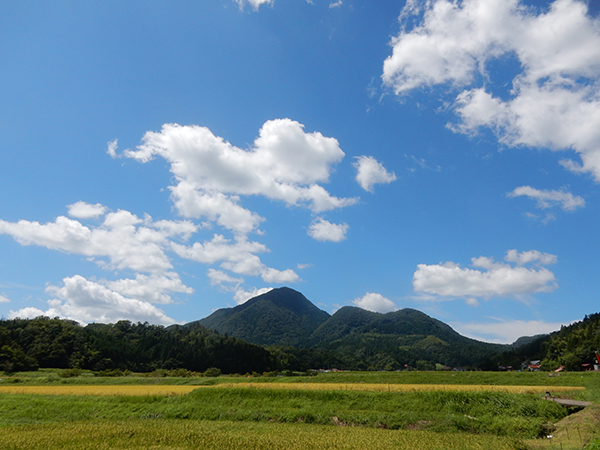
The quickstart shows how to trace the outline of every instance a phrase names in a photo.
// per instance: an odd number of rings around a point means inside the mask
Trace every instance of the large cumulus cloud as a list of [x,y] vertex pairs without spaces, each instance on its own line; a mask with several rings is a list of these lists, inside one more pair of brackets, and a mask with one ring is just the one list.
[[[456,132],[474,134],[481,128],[491,129],[503,145],[545,148],[553,150],[573,150],[579,154],[581,162],[567,158],[561,163],[572,172],[589,172],[600,181],[600,19],[588,16],[586,3],[579,0],[555,0],[545,12],[526,7],[519,0],[469,0],[457,1],[441,0],[429,1],[409,0],[401,15],[402,30],[392,41],[393,52],[384,63],[382,81],[398,95],[407,95],[411,90],[441,86],[454,95],[453,108],[458,120],[449,126]],[[493,90],[501,86],[488,69],[491,63],[510,63],[517,69],[508,91],[502,96]]]

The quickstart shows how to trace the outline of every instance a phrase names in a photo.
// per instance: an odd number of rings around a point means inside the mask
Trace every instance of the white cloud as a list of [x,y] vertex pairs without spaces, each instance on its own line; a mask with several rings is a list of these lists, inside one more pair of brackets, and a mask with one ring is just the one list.
[[116,139],[113,141],[108,142],[107,147],[107,153],[110,157],[114,159],[118,157],[116,151],[118,147],[118,140]]
[[338,224],[332,223],[322,218],[317,218],[310,226],[308,230],[309,236],[319,241],[327,241],[340,242],[346,238],[346,234],[349,228],[349,227],[346,223]]
[[7,296],[0,295],[0,303],[9,303],[10,301],[11,300],[6,297]]
[[[582,164],[567,160],[561,163],[571,171],[591,173],[600,181],[600,23],[600,19],[588,16],[585,2],[577,0],[556,0],[546,12],[537,14],[516,0],[465,0],[461,2],[435,1],[409,1],[401,14],[402,30],[392,41],[393,51],[384,64],[382,80],[400,96],[414,89],[443,85],[459,92],[453,105],[460,122],[450,126],[456,132],[475,134],[481,126],[491,129],[503,145],[548,148],[554,150],[574,150],[580,155]],[[489,62],[503,62],[513,57],[521,71],[512,79],[512,88],[505,99],[493,95],[487,88],[495,83],[487,69]]]
[[390,300],[380,294],[376,293],[366,293],[363,297],[355,299],[352,303],[361,308],[367,310],[381,313],[385,313],[398,310],[395,304]]
[[176,293],[191,294],[195,291],[192,288],[185,286],[176,272],[166,272],[160,275],[155,274],[147,275],[137,273],[135,279],[122,279],[114,281],[100,281],[101,284],[112,290],[125,296],[151,303],[167,304],[172,303],[171,293],[178,292]]
[[465,299],[465,303],[471,306],[475,307],[479,306],[479,301],[475,298],[469,297]]
[[238,286],[244,282],[244,278],[236,278],[229,275],[222,271],[209,268],[207,272],[207,275],[210,281],[211,285],[217,285],[222,286],[228,284],[232,284]]
[[[515,265],[499,262],[495,262],[492,258],[486,257],[472,258],[472,265],[475,269],[467,268],[462,268],[457,264],[450,262],[434,265],[419,264],[413,276],[413,288],[417,292],[444,297],[465,297],[469,299],[469,304],[473,304],[473,298],[487,298],[494,297],[519,296],[541,292],[549,292],[555,290],[558,286],[553,273],[540,265],[556,263],[556,256],[536,251],[519,253],[514,250],[509,250],[504,260],[515,263]],[[536,267],[530,268],[523,266],[533,262],[537,263]]]
[[164,312],[147,302],[125,297],[118,293],[113,291],[102,285],[88,280],[80,275],[64,278],[62,287],[50,286],[47,291],[58,298],[47,301],[50,307],[46,312],[32,307],[10,312],[10,317],[35,317],[41,315],[52,317],[62,317],[84,323],[98,322],[103,323],[114,323],[120,320],[126,320],[155,323],[155,324],[170,325],[176,321],[166,316]]
[[378,183],[383,183],[388,184],[397,179],[396,175],[387,171],[376,159],[370,156],[361,156],[356,158],[357,161],[353,164],[357,171],[356,180],[363,189],[369,192],[373,192],[373,186]]
[[116,270],[130,269],[138,272],[161,273],[172,268],[172,264],[163,250],[169,246],[169,238],[178,236],[185,239],[198,228],[190,222],[166,221],[153,222],[149,216],[141,219],[127,211],[120,210],[116,212],[107,214],[103,223],[96,227],[88,227],[75,220],[60,215],[54,222],[43,224],[22,220],[16,223],[0,220],[0,234],[9,234],[22,245],[39,245],[49,249],[63,251],[95,258],[108,258],[109,264],[102,260],[96,261],[102,266]]
[[234,242],[221,235],[215,234],[212,240],[201,243],[197,242],[190,246],[173,243],[172,248],[180,257],[206,264],[221,263],[221,267],[234,273],[252,276],[261,276],[264,282],[274,283],[295,282],[299,280],[298,276],[291,268],[281,271],[265,266],[256,254],[268,251],[265,245],[255,242],[249,241],[244,237],[236,237]]
[[506,195],[510,197],[515,197],[524,196],[535,200],[539,209],[549,209],[559,205],[564,211],[572,212],[576,210],[577,208],[585,206],[585,200],[579,196],[575,196],[569,192],[562,190],[540,190],[527,186],[521,186],[516,188],[511,192]]
[[[49,316],[45,312],[37,308],[33,307],[27,307],[16,311],[10,310],[9,315],[9,319],[13,319],[17,318],[24,319],[33,319],[44,315]],[[54,317],[56,316],[51,316]]]
[[[94,261],[104,270],[130,270],[135,272],[135,277],[115,280],[101,280],[96,283],[125,297],[146,302],[165,304],[172,303],[171,293],[193,294],[194,290],[184,284],[177,273],[173,271],[173,265],[167,253],[174,252],[183,258],[209,265],[218,263],[224,269],[237,274],[260,276],[265,283],[293,283],[299,281],[298,275],[291,269],[280,270],[264,265],[256,254],[268,252],[267,247],[261,243],[250,241],[243,235],[239,235],[232,241],[216,233],[212,240],[203,243],[197,242],[190,246],[184,244],[199,227],[188,221],[155,221],[148,215],[142,219],[126,211],[121,210],[106,214],[99,226],[86,226],[76,220],[61,216],[53,222],[43,224],[23,220],[15,223],[0,220],[0,234],[7,234],[23,245],[37,245],[52,249],[85,256]],[[82,201],[70,206],[71,213],[79,217],[93,217],[105,212],[106,208],[101,205],[89,205]],[[213,284],[216,279],[216,272],[208,272],[209,278]]]
[[100,204],[91,204],[81,201],[79,201],[73,204],[68,205],[68,212],[69,216],[80,219],[86,219],[95,218],[104,215],[108,209],[106,207]]
[[229,196],[219,192],[214,192],[208,193],[199,191],[186,181],[183,181],[175,186],[170,187],[172,194],[172,198],[178,211],[185,217],[198,219],[203,217],[217,224],[238,234],[247,234],[257,229],[261,222],[265,220],[263,217],[240,206],[238,196]]
[[316,213],[352,205],[357,202],[357,198],[339,198],[332,195],[319,184],[328,182],[333,166],[342,160],[344,155],[336,139],[325,137],[318,132],[304,133],[303,125],[289,119],[279,119],[266,122],[261,129],[253,147],[248,150],[240,149],[213,134],[208,128],[197,126],[182,126],[175,124],[165,124],[160,132],[147,132],[143,138],[143,143],[134,150],[125,150],[124,156],[145,163],[159,155],[169,162],[177,184],[171,187],[172,197],[176,207],[183,216],[193,218],[205,217],[232,231],[242,234],[255,229],[264,218],[239,206],[239,196],[261,195],[270,199],[282,201],[288,205],[305,207]]
[[267,288],[260,288],[262,289],[252,288],[249,292],[242,289],[237,290],[234,296],[234,299],[238,305],[242,304],[251,299],[260,295],[267,293],[274,288]]
[[244,281],[242,278],[236,278],[229,275],[222,271],[211,269],[208,270],[208,276],[211,281],[211,285],[218,285],[222,290],[234,293],[233,298],[237,305],[244,303],[250,299],[259,295],[261,295],[273,289],[272,287],[258,289],[256,288],[252,288],[248,291],[241,287]]
[[519,253],[516,249],[512,249],[507,251],[507,253],[504,259],[509,262],[513,262],[519,265],[523,265],[531,263],[538,263],[542,265],[546,265],[555,264],[557,261],[557,256],[548,253],[540,252],[536,250],[527,251]]
[[465,336],[475,339],[490,342],[509,344],[515,342],[519,337],[528,336],[533,336],[541,334],[547,334],[559,330],[563,324],[559,323],[552,323],[541,321],[535,321],[513,320],[509,321],[497,319],[493,322],[485,323],[466,323],[454,322],[450,324],[456,331]]
[[258,11],[259,7],[263,5],[272,5],[274,1],[275,0],[233,0],[234,2],[238,4],[241,10],[243,9],[246,4],[250,5],[251,6],[253,10]]
[[329,9],[332,9],[340,7],[343,5],[343,1],[341,0],[339,0],[335,2],[331,2],[329,5]]
[[[170,294],[174,292],[188,294],[194,293],[192,289],[184,285],[177,273],[172,271],[173,266],[166,252],[171,250],[173,237],[186,242],[198,227],[189,221],[153,221],[149,215],[142,219],[126,211],[120,210],[105,215],[103,222],[97,226],[89,227],[76,220],[61,216],[54,221],[44,224],[22,220],[15,223],[0,220],[0,234],[9,234],[22,245],[37,245],[51,249],[84,256],[96,262],[101,268],[109,270],[130,270],[136,272],[135,278],[112,281],[103,280],[98,283],[127,297],[154,303],[171,303]],[[70,214],[80,218],[98,217],[108,209],[100,204],[92,205],[82,202],[78,202],[69,206]]]
[[300,280],[298,276],[292,269],[287,269],[282,271],[275,269],[267,267],[262,267],[260,275],[264,282],[269,283],[294,283]]

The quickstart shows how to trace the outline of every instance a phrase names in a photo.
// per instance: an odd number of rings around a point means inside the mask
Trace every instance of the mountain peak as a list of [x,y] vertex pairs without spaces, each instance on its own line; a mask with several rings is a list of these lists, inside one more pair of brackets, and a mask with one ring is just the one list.
[[281,345],[304,346],[313,331],[330,317],[328,313],[319,309],[302,294],[288,287],[281,287],[252,298],[244,303],[235,307],[222,309],[216,311],[208,317],[197,322],[220,333],[225,333],[245,340],[249,342],[264,345]]
[[308,310],[316,310],[321,311],[301,293],[289,287],[282,287],[278,288],[275,288],[265,293],[250,299],[238,307],[246,307],[239,309],[244,309],[261,302],[268,301],[272,303],[276,306],[288,309],[297,313],[302,313]]

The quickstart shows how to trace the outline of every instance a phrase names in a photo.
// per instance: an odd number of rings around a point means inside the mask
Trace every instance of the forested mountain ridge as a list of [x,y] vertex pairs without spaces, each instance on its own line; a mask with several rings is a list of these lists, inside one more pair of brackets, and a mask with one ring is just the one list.
[[265,345],[277,345],[306,347],[312,332],[331,317],[328,313],[319,309],[301,293],[286,287],[282,287],[253,298],[242,304],[232,308],[219,309],[206,318],[191,323],[185,326],[192,326],[197,323],[220,333],[234,336],[256,344]]
[[456,332],[448,325],[419,311],[408,308],[384,314],[365,310],[357,307],[345,306],[340,309],[328,320],[316,329],[311,337],[313,345],[325,342],[329,342],[344,338],[347,334],[360,333],[395,334],[404,335],[433,335],[448,342],[455,342],[467,339]]
[[408,308],[384,314],[368,311],[357,307],[345,306],[331,315],[319,309],[300,293],[290,288],[279,288],[270,291],[233,308],[220,309],[205,319],[194,322],[220,332],[262,345],[293,345],[297,347],[317,349],[333,356],[344,369],[396,370],[407,367],[434,369],[436,364],[447,366],[477,366],[491,355],[507,350],[508,346],[485,343],[461,336],[448,325],[419,311]]
[[[282,288],[252,299],[238,307],[220,310],[203,320],[169,327],[123,321],[112,324],[91,324],[84,327],[73,321],[47,318],[0,320],[0,371],[32,370],[38,367],[63,368],[79,368],[99,371],[116,369],[146,372],[158,369],[183,369],[200,372],[214,366],[226,373],[238,373],[331,368],[354,370],[401,370],[414,368],[424,370],[439,369],[445,366],[480,368],[497,371],[499,366],[518,368],[524,361],[542,359],[542,368],[552,371],[562,365],[568,370],[582,370],[594,362],[594,351],[600,349],[600,314],[587,315],[583,321],[567,326],[552,334],[523,338],[511,346],[486,343],[463,337],[446,324],[414,309],[405,309],[385,314],[371,312],[355,307],[343,307],[331,316],[315,306],[300,293],[288,288]],[[266,347],[248,342],[237,337],[237,327],[257,340],[264,339],[271,345]],[[201,324],[211,322],[217,326],[221,323],[225,334],[219,334]]]
[[551,334],[548,340],[545,344],[542,366],[547,369],[554,369],[561,366],[568,370],[581,370],[585,368],[591,368],[593,364],[598,364],[595,354],[596,351],[600,351],[600,313],[594,313],[596,314],[586,315],[583,320],[561,328],[561,330]]
[[344,365],[373,370],[398,370],[408,367],[433,370],[437,365],[454,367],[463,366],[476,367],[491,355],[507,350],[508,346],[481,342],[462,336],[446,324],[419,311],[408,308],[383,314],[347,306],[339,310],[316,330],[311,337],[311,346],[331,352],[339,358]]

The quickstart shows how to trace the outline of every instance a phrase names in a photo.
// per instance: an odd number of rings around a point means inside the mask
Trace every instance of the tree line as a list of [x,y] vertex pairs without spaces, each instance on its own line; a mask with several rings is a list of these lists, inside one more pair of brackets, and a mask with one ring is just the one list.
[[246,342],[240,339],[217,333],[201,326],[190,327],[174,326],[166,327],[144,323],[133,323],[129,321],[120,321],[114,324],[90,324],[84,327],[74,321],[55,318],[39,317],[35,319],[0,320],[0,370],[7,372],[35,370],[39,368],[75,368],[95,371],[126,370],[137,372],[150,372],[160,369],[184,369],[195,372],[203,372],[210,368],[218,368],[224,373],[259,373],[284,370],[305,371],[317,364],[329,365],[328,357],[317,351],[303,350],[290,347],[275,347],[267,348]]

